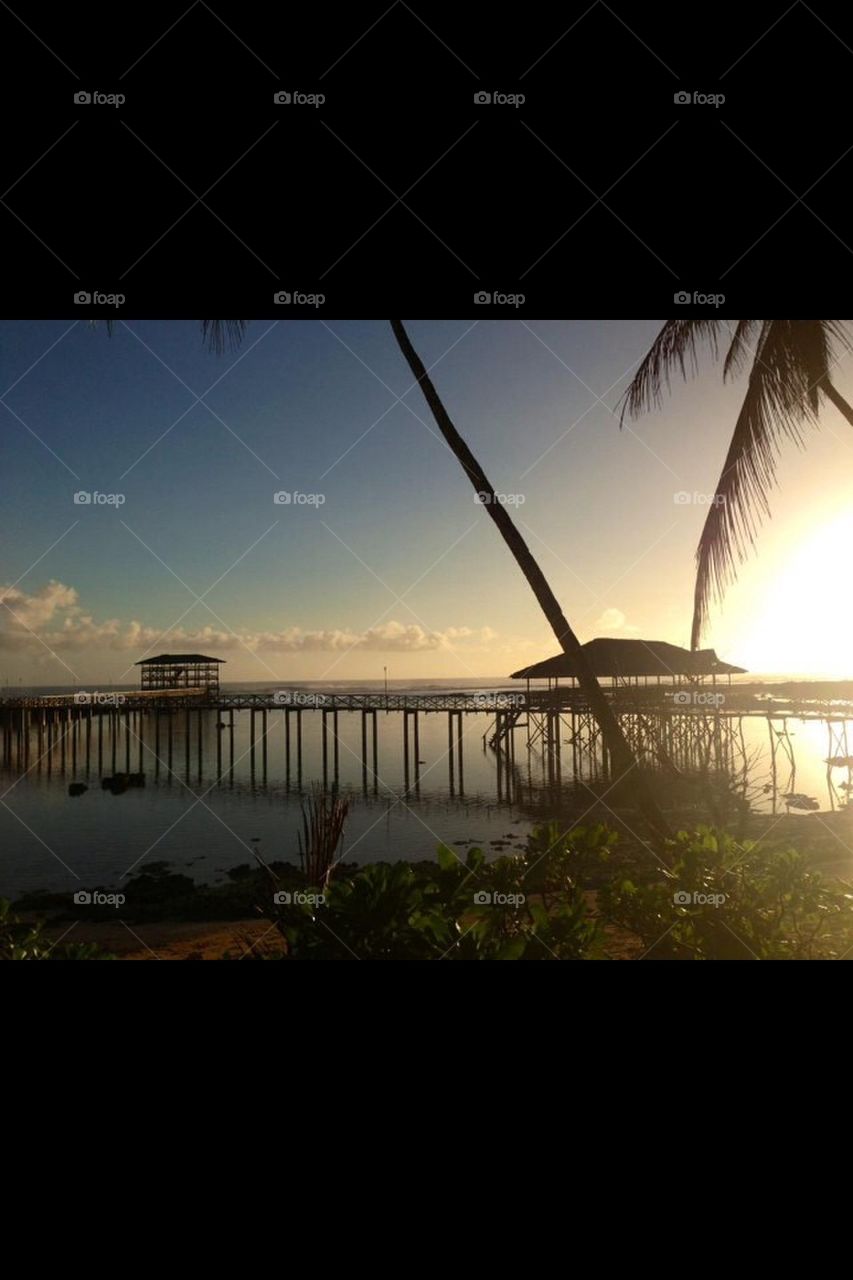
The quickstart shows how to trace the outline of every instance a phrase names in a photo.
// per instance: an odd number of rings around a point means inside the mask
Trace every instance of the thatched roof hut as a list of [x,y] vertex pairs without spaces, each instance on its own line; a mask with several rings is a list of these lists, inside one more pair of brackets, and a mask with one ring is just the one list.
[[[616,683],[652,678],[677,682],[744,673],[744,669],[722,661],[712,649],[691,651],[667,642],[616,638],[597,638],[582,646],[597,677],[609,677]],[[513,679],[576,679],[573,661],[569,655],[562,653],[512,673]]]

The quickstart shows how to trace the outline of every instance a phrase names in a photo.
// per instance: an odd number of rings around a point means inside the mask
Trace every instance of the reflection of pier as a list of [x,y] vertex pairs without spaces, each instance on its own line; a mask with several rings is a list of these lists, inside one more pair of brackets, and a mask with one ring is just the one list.
[[[423,716],[446,717],[447,734],[439,762],[451,795],[465,795],[464,739],[471,736],[464,717],[481,717],[471,725],[495,760],[498,799],[511,801],[526,784],[558,789],[565,783],[612,781],[611,763],[598,726],[577,689],[504,693],[328,694],[129,693],[16,698],[0,701],[0,756],[6,769],[64,776],[146,773],[155,779],[199,782],[215,768],[214,783],[233,786],[238,765],[248,772],[252,785],[266,785],[269,774],[300,791],[306,779],[321,779],[325,788],[340,786],[343,761],[348,773],[359,772],[363,794],[379,793],[379,738],[400,743],[404,790],[421,795]],[[804,703],[773,707],[749,694],[706,695],[631,689],[609,694],[624,732],[641,765],[675,774],[718,773],[745,779],[748,763],[743,724],[749,719],[765,720],[769,737],[772,803],[794,791],[796,764],[788,723],[793,719],[819,721],[827,726],[827,778],[831,807],[844,807],[853,788],[853,761],[848,752],[847,722],[853,722],[853,705]],[[360,733],[346,743],[340,733],[342,715],[360,719]],[[306,763],[305,715],[311,717],[311,764]],[[430,786],[438,780],[432,764]]]

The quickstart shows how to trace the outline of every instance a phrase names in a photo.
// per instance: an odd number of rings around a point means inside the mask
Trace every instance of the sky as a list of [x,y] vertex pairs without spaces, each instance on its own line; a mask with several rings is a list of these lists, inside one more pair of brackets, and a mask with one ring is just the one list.
[[[203,344],[198,321],[127,321],[107,330],[72,321],[0,322],[0,684],[95,686],[135,681],[134,662],[162,651],[200,650],[226,659],[223,680],[287,681],[404,678],[499,677],[558,650],[531,592],[434,423],[385,321],[256,321],[239,348],[216,356]],[[662,321],[407,321],[453,420],[511,510],[582,642],[599,635],[636,636],[689,645],[695,548],[745,388],[744,380],[726,384],[709,353],[694,380],[676,381],[661,407],[620,430],[614,409]],[[853,431],[829,405],[803,451],[786,445],[771,506],[752,555],[712,616],[705,641],[726,659],[760,673],[853,676],[849,647],[853,609],[844,570],[853,526]],[[834,370],[837,388],[853,400],[853,357],[845,356]]]

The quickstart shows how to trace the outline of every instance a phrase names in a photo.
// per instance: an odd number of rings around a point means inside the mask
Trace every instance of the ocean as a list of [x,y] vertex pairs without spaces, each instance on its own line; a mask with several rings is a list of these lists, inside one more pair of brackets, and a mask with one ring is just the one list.
[[[462,740],[449,742],[447,714],[420,715],[418,753],[405,774],[402,714],[378,711],[376,770],[362,759],[361,715],[340,713],[337,757],[328,742],[324,770],[321,716],[314,711],[303,715],[302,773],[287,769],[284,717],[270,712],[266,741],[251,745],[249,713],[235,715],[232,770],[230,736],[214,712],[194,713],[188,732],[182,712],[170,718],[170,749],[163,735],[155,745],[153,716],[142,716],[129,739],[119,723],[114,740],[107,717],[101,743],[84,741],[84,725],[49,752],[31,739],[28,769],[7,758],[0,767],[0,896],[14,898],[25,892],[120,887],[126,878],[161,861],[201,882],[220,883],[235,866],[252,862],[256,851],[266,860],[298,861],[297,838],[305,796],[312,788],[325,786],[350,802],[341,855],[346,862],[434,858],[439,842],[463,851],[474,842],[494,856],[521,848],[534,823],[556,816],[568,824],[583,816],[596,782],[596,762],[563,721],[558,769],[540,737],[517,730],[515,761],[508,769],[488,743],[493,715],[476,713],[462,717]],[[850,766],[827,766],[827,758],[847,758],[847,734],[853,748],[853,722],[772,717],[744,718],[728,745],[728,768],[742,778],[754,810],[768,814],[789,812],[784,796],[805,796],[812,804],[801,812],[827,812],[846,807],[853,783]],[[223,683],[223,690],[261,692],[281,687],[328,693],[382,692],[384,680],[273,683],[265,682]],[[483,679],[388,680],[389,693],[518,689],[517,682]],[[102,776],[125,769],[145,775],[145,785],[116,794],[102,788]],[[16,685],[4,693],[75,693],[74,686],[28,689]],[[81,795],[68,795],[72,782],[86,787]],[[774,674],[767,683],[782,685],[787,679]],[[100,691],[132,691],[135,684]]]

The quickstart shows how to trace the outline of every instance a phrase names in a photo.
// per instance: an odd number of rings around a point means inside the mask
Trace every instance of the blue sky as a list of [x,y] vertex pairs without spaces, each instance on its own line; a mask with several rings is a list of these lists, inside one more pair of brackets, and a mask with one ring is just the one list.
[[[556,648],[527,588],[457,463],[442,442],[385,321],[252,321],[242,348],[217,357],[204,348],[197,321],[130,321],[113,332],[67,321],[0,323],[2,390],[2,502],[0,506],[0,579],[13,614],[0,619],[0,678],[45,683],[108,682],[150,651],[200,647],[227,658],[230,679],[380,678],[384,664],[397,676],[497,676]],[[512,510],[583,640],[598,634],[633,634],[688,643],[693,553],[707,508],[674,503],[675,492],[712,492],[744,388],[726,386],[709,358],[698,380],[674,387],[663,408],[621,432],[611,411],[662,322],[454,321],[407,324],[451,415],[498,490],[524,499]],[[853,483],[853,436],[834,411],[826,411],[826,429],[813,437],[807,454],[785,451],[773,524],[764,527],[756,556],[714,617],[708,641],[733,660],[754,663],[760,636],[757,590],[772,577],[777,595],[792,541],[849,510]],[[74,505],[77,490],[123,495],[123,505]],[[276,491],[324,495],[323,505],[273,503]],[[807,635],[777,660],[808,670]],[[850,394],[849,362],[841,362],[837,384]],[[215,613],[193,600],[224,575],[205,598]]]

